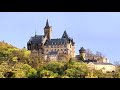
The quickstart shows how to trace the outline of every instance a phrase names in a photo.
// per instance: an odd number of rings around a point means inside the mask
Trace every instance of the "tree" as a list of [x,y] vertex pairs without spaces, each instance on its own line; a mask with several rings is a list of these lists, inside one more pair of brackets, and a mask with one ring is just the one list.
[[58,56],[58,60],[60,61],[64,60],[62,61],[66,60],[64,61],[69,61],[71,57],[71,55],[63,54],[65,53],[60,53]]
[[92,59],[94,55],[90,49],[86,49],[86,59]]
[[28,60],[28,64],[31,66],[36,69],[42,66],[43,64],[44,66],[45,61],[43,55],[41,54],[37,55],[31,54]]
[[48,62],[44,67],[44,69],[52,71],[55,73],[59,73],[57,74],[62,75],[65,68],[64,67],[64,63],[55,61],[50,61],[52,62]]
[[53,72],[49,70],[41,70],[39,74],[38,72],[38,78],[57,78],[58,74]]
[[67,69],[65,71],[65,75],[70,77],[73,78],[85,78],[85,75],[86,77],[89,72],[87,65],[88,64],[83,63],[85,62],[72,61],[67,64]]

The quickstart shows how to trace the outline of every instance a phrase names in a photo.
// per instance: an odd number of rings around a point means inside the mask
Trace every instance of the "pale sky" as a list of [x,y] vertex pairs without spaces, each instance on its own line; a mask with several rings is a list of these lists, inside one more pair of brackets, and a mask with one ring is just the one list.
[[0,41],[4,40],[4,41],[9,43],[19,48],[23,48],[25,46],[26,48],[26,44],[30,37],[35,35],[35,32],[36,30],[38,35],[43,35],[43,29],[45,25],[47,18],[48,18],[50,26],[52,26],[52,38],[61,38],[64,31],[65,30],[66,30],[69,36],[75,41],[76,49],[76,54],[78,54],[80,47],[84,47],[85,49],[89,49],[88,48],[93,51],[94,54],[97,51],[102,52],[110,61],[110,62],[114,63],[114,61],[120,61],[120,16],[120,12],[0,12]]

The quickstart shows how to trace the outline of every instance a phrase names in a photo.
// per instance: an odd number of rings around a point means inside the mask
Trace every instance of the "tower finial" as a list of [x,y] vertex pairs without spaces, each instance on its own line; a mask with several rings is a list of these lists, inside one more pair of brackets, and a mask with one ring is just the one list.
[[36,30],[35,32],[35,37],[36,35]]
[[35,28],[35,35],[36,37],[36,33],[37,33]]
[[47,19],[45,28],[49,28],[49,24],[48,19]]

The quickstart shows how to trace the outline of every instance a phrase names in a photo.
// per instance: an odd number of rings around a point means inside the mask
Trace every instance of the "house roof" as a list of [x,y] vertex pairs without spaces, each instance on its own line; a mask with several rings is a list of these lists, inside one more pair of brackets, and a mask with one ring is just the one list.
[[82,46],[81,49],[78,51],[86,51]]
[[82,46],[81,49],[78,51],[81,53],[85,53],[86,51]]
[[[62,38],[54,39],[46,40],[44,39],[45,37],[44,35],[36,35],[35,33],[35,36],[31,37],[27,44],[32,44],[30,43],[35,44],[41,44],[43,40],[43,38],[45,41],[44,45],[64,45],[71,42],[73,46],[75,43],[72,38],[69,37],[66,31],[65,30],[62,36]],[[45,28],[49,28],[49,25],[48,20],[47,20]]]
[[99,65],[114,65],[111,63],[105,63],[93,62],[94,64]]
[[[45,44],[46,45],[65,45],[70,42],[65,38],[59,38],[57,39],[51,39],[46,41]],[[41,44],[44,38],[44,35],[36,35],[32,37],[31,37],[28,42],[27,44],[32,44],[30,43],[35,44]]]
[[70,39],[69,38],[69,37],[66,31],[67,30],[65,30],[62,36],[62,38]]
[[28,42],[28,44],[32,44],[30,43],[35,44],[41,44],[42,41],[44,37],[43,35],[36,35],[32,37],[31,37]]

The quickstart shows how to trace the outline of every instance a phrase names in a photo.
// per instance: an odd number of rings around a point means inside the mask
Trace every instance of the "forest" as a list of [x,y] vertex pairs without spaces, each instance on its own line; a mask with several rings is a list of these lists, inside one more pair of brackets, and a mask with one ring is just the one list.
[[95,70],[91,71],[87,66],[87,64],[81,61],[73,60],[75,59],[70,59],[65,56],[66,60],[49,61],[45,61],[42,55],[37,56],[33,54],[31,54],[31,52],[25,48],[20,49],[14,46],[3,41],[1,41],[0,44],[0,78],[120,78],[120,66],[119,64],[116,66],[117,68],[116,72],[112,73],[104,73],[100,70]]

